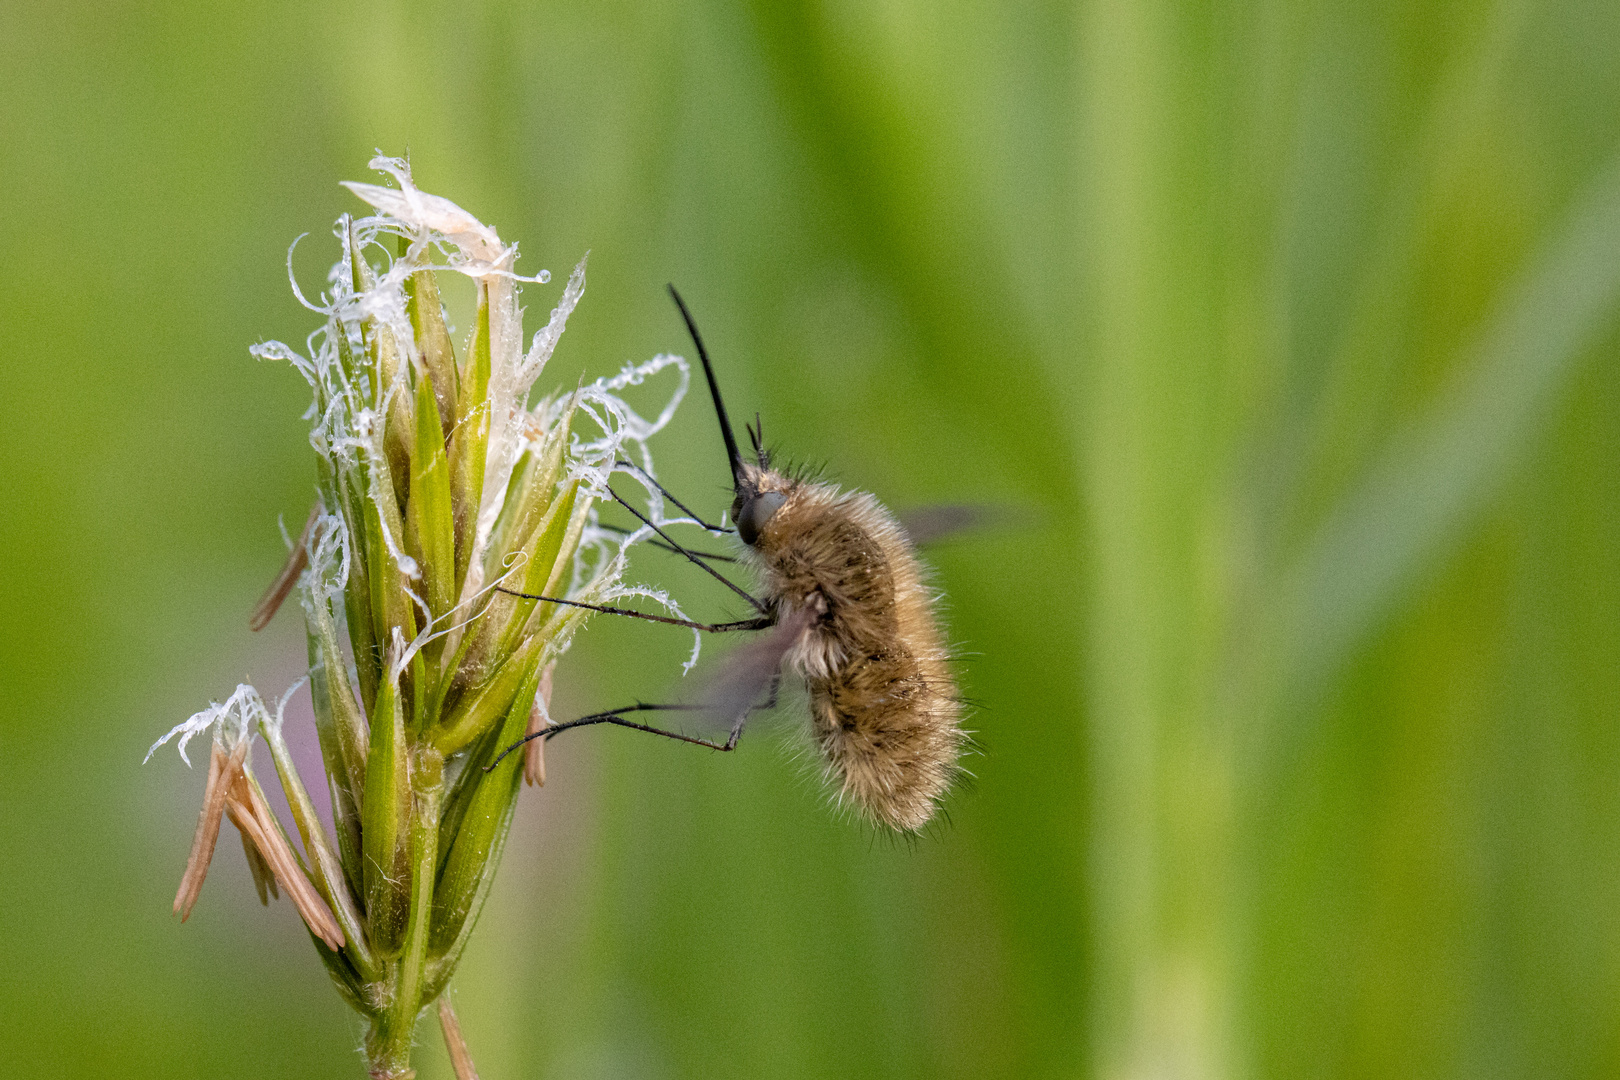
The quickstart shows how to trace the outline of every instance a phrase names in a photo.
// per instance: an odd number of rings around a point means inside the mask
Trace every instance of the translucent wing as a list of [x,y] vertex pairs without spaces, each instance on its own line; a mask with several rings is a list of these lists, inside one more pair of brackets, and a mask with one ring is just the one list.
[[924,545],[947,538],[964,531],[1004,525],[1015,516],[1006,508],[980,504],[934,504],[911,509],[896,516],[914,545]]
[[784,660],[823,613],[819,604],[797,610],[784,617],[774,628],[727,655],[702,697],[705,711],[732,730],[739,729],[751,711],[758,707],[778,677]]

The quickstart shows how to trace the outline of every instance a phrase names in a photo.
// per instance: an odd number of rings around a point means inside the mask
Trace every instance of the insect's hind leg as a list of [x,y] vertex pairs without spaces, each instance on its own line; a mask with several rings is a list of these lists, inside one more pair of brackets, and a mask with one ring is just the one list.
[[724,752],[734,749],[740,730],[740,724],[724,744],[623,719],[624,714],[642,711],[703,711],[707,706],[698,705],[638,703],[633,705],[589,715],[579,719],[547,727],[525,736],[502,750],[490,764],[482,768],[484,772],[489,773],[509,755],[535,739],[547,740],[561,732],[577,728],[602,724],[609,724],[658,735]]
[[483,771],[490,772],[507,756],[534,739],[548,740],[562,731],[601,724],[609,724],[661,736],[723,752],[735,750],[747,718],[753,712],[772,708],[777,704],[780,681],[779,674],[772,679],[767,700],[747,707],[735,721],[726,740],[722,743],[624,719],[625,714],[646,711],[706,711],[711,707],[701,704],[675,704],[641,703],[597,713],[546,728],[525,736],[504,749]]
[[782,674],[778,671],[772,676],[767,699],[763,702],[746,707],[734,720],[727,740],[721,748],[726,751],[734,749],[741,735],[749,715],[756,711],[770,710],[777,704]]

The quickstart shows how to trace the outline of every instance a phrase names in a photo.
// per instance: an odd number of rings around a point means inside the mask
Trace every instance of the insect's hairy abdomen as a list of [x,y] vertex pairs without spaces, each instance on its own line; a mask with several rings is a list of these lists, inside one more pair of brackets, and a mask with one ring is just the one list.
[[764,527],[753,549],[772,601],[797,610],[819,592],[828,612],[789,660],[804,674],[810,692],[814,739],[839,794],[878,821],[899,830],[915,830],[928,822],[955,775],[965,736],[960,727],[963,709],[947,664],[948,653],[939,631],[934,596],[902,530],[891,515],[869,494],[840,492],[832,485],[792,480],[770,469],[756,472],[760,489],[782,491],[788,499]]

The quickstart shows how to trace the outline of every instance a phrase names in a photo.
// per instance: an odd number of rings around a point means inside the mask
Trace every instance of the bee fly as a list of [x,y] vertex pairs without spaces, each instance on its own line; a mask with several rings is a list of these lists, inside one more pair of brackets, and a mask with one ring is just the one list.
[[[704,368],[730,465],[735,497],[730,510],[745,562],[757,572],[763,595],[756,597],[731,582],[616,495],[616,500],[676,550],[745,598],[757,612],[757,617],[732,623],[706,624],[550,597],[514,594],[712,632],[770,631],[728,657],[705,702],[695,705],[640,704],[598,713],[537,731],[504,751],[501,757],[533,738],[547,739],[567,729],[606,722],[727,751],[735,747],[749,713],[773,705],[783,666],[802,678],[808,689],[814,742],[837,796],[886,827],[909,832],[927,824],[957,773],[966,735],[960,726],[963,714],[936,614],[937,599],[899,521],[872,496],[773,468],[757,427],[748,427],[756,460],[742,458],[706,350],[686,305],[670,286]],[[730,725],[729,738],[715,742],[630,721],[625,714],[657,710],[711,711]],[[710,527],[660,486],[659,490],[701,525]]]

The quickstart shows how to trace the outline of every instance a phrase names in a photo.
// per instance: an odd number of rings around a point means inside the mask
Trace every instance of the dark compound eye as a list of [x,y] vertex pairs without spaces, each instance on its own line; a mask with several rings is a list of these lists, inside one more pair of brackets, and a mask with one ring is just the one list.
[[744,543],[753,546],[756,542],[761,531],[769,520],[787,499],[781,492],[766,492],[744,500],[736,517],[738,533]]

